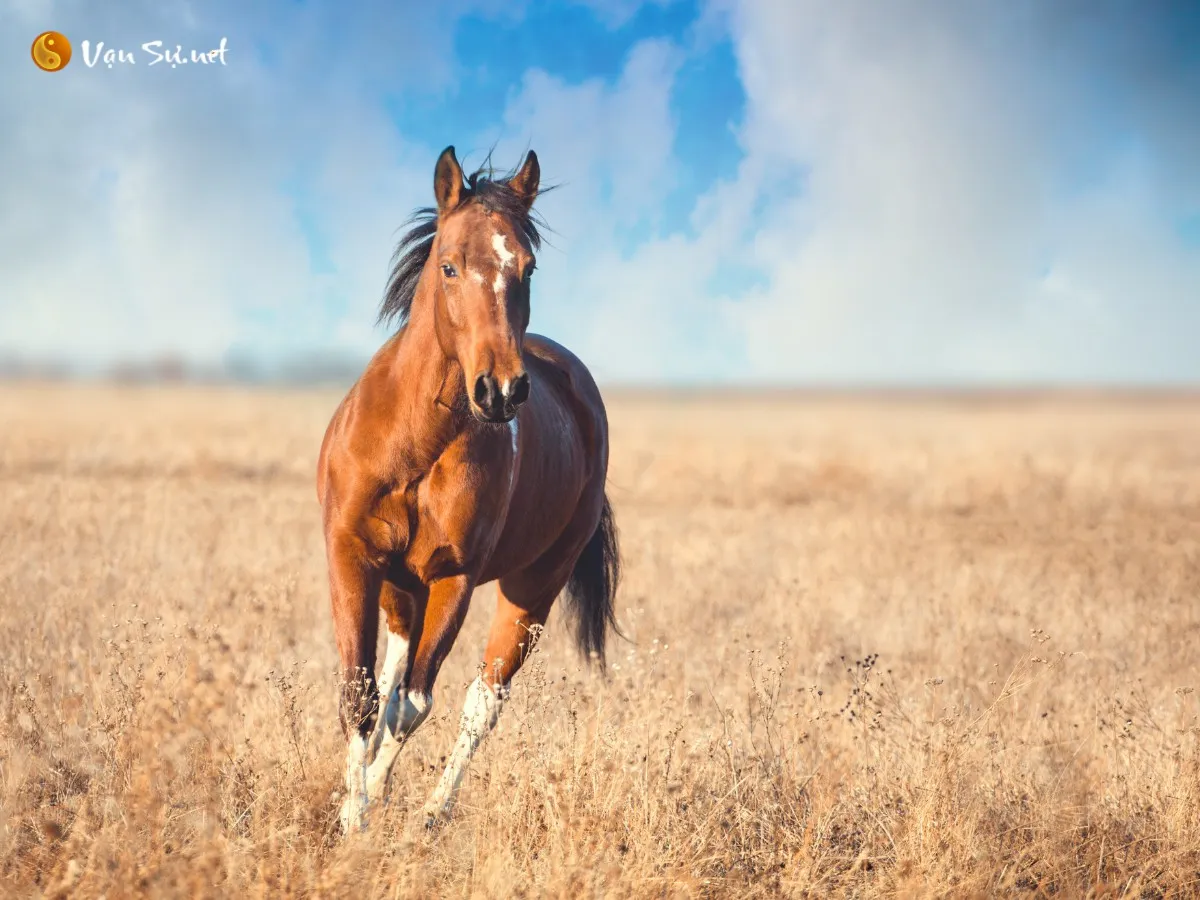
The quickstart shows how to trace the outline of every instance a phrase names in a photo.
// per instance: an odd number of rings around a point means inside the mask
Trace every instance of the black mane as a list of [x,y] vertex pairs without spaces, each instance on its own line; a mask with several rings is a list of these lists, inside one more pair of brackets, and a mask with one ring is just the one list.
[[[407,323],[419,280],[430,253],[437,228],[437,209],[432,207],[424,207],[417,210],[406,223],[410,228],[399,242],[392,258],[393,267],[387,284],[377,320],[380,324],[394,322],[400,327]],[[509,184],[515,172],[498,179],[494,178],[490,164],[486,164],[471,175],[463,192],[462,203],[474,202],[482,204],[486,209],[507,216],[525,235],[535,250],[542,244],[539,228],[546,228],[536,213],[526,209],[525,200]],[[539,189],[538,194],[546,193],[550,187]]]

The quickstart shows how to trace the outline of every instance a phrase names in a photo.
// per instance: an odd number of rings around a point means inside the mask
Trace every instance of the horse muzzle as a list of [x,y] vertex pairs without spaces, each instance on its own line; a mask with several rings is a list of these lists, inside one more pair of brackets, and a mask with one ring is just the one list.
[[522,372],[501,384],[497,380],[490,372],[477,376],[471,391],[471,410],[479,421],[492,424],[505,424],[514,417],[518,408],[528,400],[530,393],[530,379],[527,372]]

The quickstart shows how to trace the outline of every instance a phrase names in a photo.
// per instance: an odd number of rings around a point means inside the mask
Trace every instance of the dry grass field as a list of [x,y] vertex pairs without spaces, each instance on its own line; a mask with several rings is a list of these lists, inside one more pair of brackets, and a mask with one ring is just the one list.
[[607,680],[584,668],[553,615],[544,642],[517,680],[510,705],[473,764],[454,820],[429,834],[415,817],[457,733],[459,709],[492,613],[492,589],[482,588],[436,690],[434,714],[401,755],[392,805],[370,836],[342,841],[334,823],[344,753],[336,720],[333,647],[313,473],[320,437],[338,397],[332,392],[6,385],[0,397],[0,895],[68,897],[185,896],[459,897],[1192,896],[1200,887],[1200,401],[1123,398],[994,400],[746,397],[676,399],[613,395],[611,489],[626,561],[619,617],[632,642],[614,642]]

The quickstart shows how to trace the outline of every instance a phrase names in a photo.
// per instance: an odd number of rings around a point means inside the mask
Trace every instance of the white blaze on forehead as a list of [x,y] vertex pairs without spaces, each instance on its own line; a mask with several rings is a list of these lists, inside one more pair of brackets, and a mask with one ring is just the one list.
[[500,262],[501,270],[505,270],[514,258],[515,255],[507,248],[507,244],[505,236],[500,233],[495,233],[492,239],[492,245]]
[[494,297],[497,309],[501,316],[505,316],[506,306],[506,281],[504,273],[502,269],[497,271],[493,284]]
[[477,271],[471,271],[470,274],[471,278],[477,283],[481,285],[485,284],[485,277],[481,272]]

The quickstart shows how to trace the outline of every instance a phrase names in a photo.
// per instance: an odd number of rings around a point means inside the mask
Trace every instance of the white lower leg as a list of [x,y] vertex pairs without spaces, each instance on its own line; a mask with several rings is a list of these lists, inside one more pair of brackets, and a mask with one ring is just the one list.
[[395,760],[405,741],[427,717],[432,707],[432,696],[416,692],[401,692],[399,686],[393,693],[396,702],[388,704],[388,716],[380,718],[384,724],[382,736],[376,754],[368,766],[366,776],[366,790],[370,802],[374,803],[385,798]]
[[380,672],[379,693],[379,709],[374,728],[368,744],[368,761],[374,760],[388,731],[389,720],[394,720],[397,713],[400,695],[404,692],[404,682],[407,666],[409,642],[405,636],[389,631],[385,658]]
[[[389,630],[384,662],[380,674],[380,704],[375,726],[368,745],[368,767],[365,779],[369,803],[383,799],[387,786],[387,777],[400,746],[394,734],[397,722],[401,715],[401,699],[404,694],[409,645],[408,637]],[[380,767],[376,764],[385,759],[386,764]]]
[[443,818],[448,816],[453,806],[470,760],[486,735],[495,727],[508,692],[507,687],[493,688],[478,676],[468,689],[464,705],[460,733],[445,770],[439,782],[425,807],[426,815],[432,818]]
[[366,781],[367,769],[366,761],[367,753],[366,741],[361,734],[355,732],[350,739],[347,751],[345,781],[346,779],[346,795],[341,806],[340,818],[344,833],[361,830],[364,826],[367,803]]

